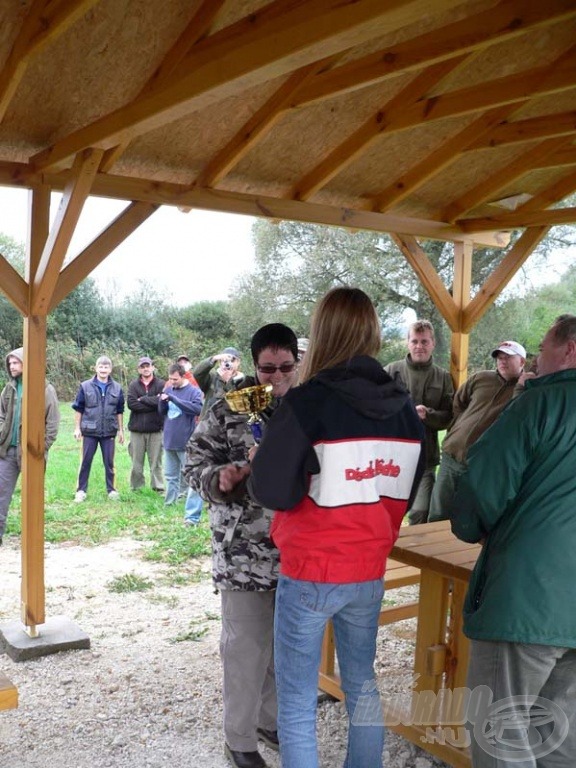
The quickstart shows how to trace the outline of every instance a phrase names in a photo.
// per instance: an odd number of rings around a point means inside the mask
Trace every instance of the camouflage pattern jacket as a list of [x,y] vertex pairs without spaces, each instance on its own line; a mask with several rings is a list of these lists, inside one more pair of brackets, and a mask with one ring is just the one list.
[[[212,535],[213,579],[216,588],[222,590],[268,591],[276,588],[279,566],[279,554],[270,537],[270,528],[273,512],[256,504],[249,496],[244,481],[229,493],[222,493],[218,486],[218,476],[220,468],[228,463],[247,464],[249,450],[255,443],[245,414],[233,413],[224,399],[219,399],[209,410],[197,426],[187,446],[187,457],[184,474],[188,482],[209,503],[209,516]],[[264,421],[268,420],[280,401],[276,401],[262,416]],[[245,385],[253,385],[254,381],[246,380]]]

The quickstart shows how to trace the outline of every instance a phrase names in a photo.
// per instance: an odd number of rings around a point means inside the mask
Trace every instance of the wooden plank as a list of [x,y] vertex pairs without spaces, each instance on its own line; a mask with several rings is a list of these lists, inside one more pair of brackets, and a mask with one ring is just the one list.
[[47,184],[37,184],[28,193],[28,217],[27,222],[28,228],[26,270],[26,279],[29,284],[33,284],[49,232],[50,208],[51,189]]
[[[272,14],[266,8],[247,17],[198,44],[170,79],[160,87],[63,138],[33,158],[36,168],[65,167],[72,157],[89,146],[106,149],[179,119],[235,93],[289,73],[304,66],[415,22],[429,10],[427,0],[392,0],[384,4],[379,0],[359,0],[343,3],[339,0],[307,0],[305,4],[282,0],[272,5],[282,8],[282,13]],[[435,0],[436,13],[458,6],[460,0]]]
[[36,315],[46,314],[49,309],[53,294],[64,259],[85,202],[88,196],[101,159],[103,154],[102,150],[87,150],[79,155],[75,161],[72,179],[65,188],[58,212],[45,246],[32,284],[31,307],[31,314]]
[[502,146],[539,139],[573,134],[576,129],[576,110],[523,119],[514,121],[507,121],[497,126],[490,132],[477,139],[467,148],[471,151]]
[[458,220],[457,225],[468,232],[480,236],[483,230],[493,230],[499,227],[503,229],[513,229],[525,227],[553,226],[567,224],[576,224],[576,206],[551,210],[543,210],[527,212],[520,210],[491,217],[463,219]]
[[157,210],[160,206],[138,202],[130,205],[116,217],[112,223],[104,230],[75,258],[60,273],[50,304],[50,312],[76,287],[121,243]]
[[388,606],[382,609],[379,616],[379,626],[385,625],[412,618],[418,616],[419,602],[417,601],[395,606]]
[[415,239],[408,234],[400,234],[391,231],[390,238],[394,241],[405,257],[437,308],[444,318],[451,329],[455,331],[458,326],[458,309],[453,299],[431,263],[427,255],[419,245]]
[[420,589],[420,609],[419,613],[415,652],[414,671],[418,677],[416,681],[416,690],[437,692],[440,688],[442,683],[441,674],[432,674],[428,667],[427,660],[429,647],[444,644],[446,632],[446,621],[448,602],[448,586],[444,579],[438,574],[425,569],[422,571]]
[[21,314],[26,315],[28,311],[29,301],[29,289],[27,283],[5,258],[1,253],[0,255],[0,290]]
[[513,277],[526,261],[549,231],[549,227],[534,227],[526,230],[500,263],[492,272],[480,289],[464,310],[462,326],[464,330],[469,331],[474,327]]
[[467,372],[469,349],[469,334],[463,330],[463,313],[470,300],[473,248],[469,243],[454,242],[454,271],[452,297],[458,310],[458,322],[451,338],[451,363],[450,370],[455,387],[457,388],[467,379]]
[[18,693],[17,689],[4,674],[0,671],[0,710],[5,710],[15,708],[18,706]]

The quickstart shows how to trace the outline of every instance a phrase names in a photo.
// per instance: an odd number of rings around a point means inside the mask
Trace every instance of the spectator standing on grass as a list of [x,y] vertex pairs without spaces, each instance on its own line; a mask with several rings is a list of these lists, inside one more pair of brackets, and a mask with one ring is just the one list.
[[150,481],[153,491],[164,492],[164,482],[162,468],[162,435],[163,419],[158,410],[158,399],[164,388],[165,383],[163,379],[156,377],[154,365],[150,357],[144,356],[139,359],[137,368],[139,376],[129,383],[127,395],[127,403],[130,414],[128,425],[130,436],[128,449],[132,465],[130,477],[130,486],[133,491],[143,488],[145,484],[144,469],[144,460],[147,455],[150,472]]
[[112,367],[111,358],[100,355],[95,364],[95,376],[81,383],[72,407],[75,411],[75,422],[74,437],[78,440],[82,439],[82,457],[75,498],[76,502],[81,503],[86,499],[89,477],[94,456],[100,446],[105,472],[105,482],[109,500],[119,500],[119,495],[115,487],[115,475],[114,460],[116,435],[120,444],[124,444],[123,415],[125,405],[124,394],[120,384],[111,377]]
[[[202,408],[203,398],[201,390],[189,383],[185,376],[185,369],[179,363],[169,366],[168,385],[159,397],[158,410],[164,421],[163,436],[164,458],[164,469],[166,485],[165,502],[167,506],[175,504],[178,499],[190,491],[182,473],[186,457],[186,445],[195,428],[197,417]],[[193,492],[197,498],[197,517],[200,518],[202,501],[197,493]]]
[[[228,392],[240,386],[244,380],[245,376],[239,369],[240,365],[240,354],[235,347],[227,347],[220,353],[212,356],[198,363],[194,369],[193,373],[198,382],[198,385],[204,393],[205,400],[201,415],[201,419],[213,403]],[[219,367],[213,369],[217,362]]]
[[[10,502],[21,470],[22,447],[21,442],[22,393],[23,347],[15,349],[6,356],[6,367],[9,379],[0,396],[0,545],[2,544]],[[60,415],[56,391],[51,384],[46,383],[45,394],[45,459],[49,449],[56,439],[60,420]]]
[[425,452],[425,471],[418,487],[417,493],[408,512],[408,520],[411,525],[427,522],[431,497],[435,481],[436,469],[440,461],[440,454],[438,432],[448,426],[452,417],[452,402],[455,391],[450,373],[433,363],[433,352],[435,348],[435,335],[433,325],[428,320],[417,320],[409,326],[407,340],[408,353],[404,359],[387,364],[384,369],[391,377],[398,376],[410,393],[418,414],[424,425],[426,435]]

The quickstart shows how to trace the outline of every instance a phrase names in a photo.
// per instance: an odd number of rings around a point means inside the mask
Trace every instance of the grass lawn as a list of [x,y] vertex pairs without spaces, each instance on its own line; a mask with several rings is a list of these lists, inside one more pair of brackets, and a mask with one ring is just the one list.
[[[74,412],[68,403],[61,404],[62,417],[58,438],[50,450],[46,474],[45,497],[45,538],[49,543],[70,542],[82,545],[96,545],[121,536],[155,542],[147,551],[147,558],[175,565],[181,564],[192,558],[210,554],[210,534],[205,509],[198,527],[187,527],[183,525],[184,501],[165,508],[163,496],[147,488],[134,492],[130,490],[129,477],[131,464],[126,445],[116,444],[116,487],[120,495],[120,501],[109,501],[106,491],[103,466],[100,453],[96,454],[91,471],[87,499],[81,504],[74,503],[77,476],[81,457],[81,442],[75,440],[73,434]],[[7,536],[21,534],[20,508],[21,500],[20,482],[13,497],[8,518]]]

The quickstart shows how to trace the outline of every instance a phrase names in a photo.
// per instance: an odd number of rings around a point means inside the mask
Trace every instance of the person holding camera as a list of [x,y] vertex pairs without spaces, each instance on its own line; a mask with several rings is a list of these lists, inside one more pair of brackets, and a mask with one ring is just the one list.
[[240,364],[240,354],[235,347],[227,347],[220,353],[212,356],[198,363],[194,369],[193,374],[205,396],[204,405],[199,418],[203,418],[206,412],[216,400],[224,396],[227,392],[237,388],[244,381],[245,375],[239,370]]

